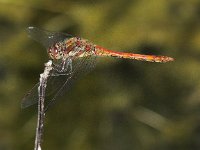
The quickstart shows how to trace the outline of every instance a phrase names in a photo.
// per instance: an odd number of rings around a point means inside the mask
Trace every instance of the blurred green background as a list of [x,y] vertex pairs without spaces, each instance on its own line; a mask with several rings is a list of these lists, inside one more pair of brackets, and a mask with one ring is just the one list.
[[0,0],[0,127],[0,150],[22,150],[33,149],[34,143],[37,112],[36,105],[24,110],[20,108],[21,101],[25,94],[38,80],[44,64],[48,59],[46,51],[42,46],[28,37],[25,31],[26,27],[33,26],[49,30],[65,32],[70,34],[88,39],[99,45],[119,51],[172,56],[177,60],[171,63],[161,64],[111,58],[99,58],[95,69],[76,83],[70,92],[66,93],[67,97],[63,97],[46,114],[43,149],[54,150],[166,150],[195,150],[200,149],[200,53],[200,0],[111,0],[107,1],[99,0],[63,0],[59,1],[53,0],[18,0]]

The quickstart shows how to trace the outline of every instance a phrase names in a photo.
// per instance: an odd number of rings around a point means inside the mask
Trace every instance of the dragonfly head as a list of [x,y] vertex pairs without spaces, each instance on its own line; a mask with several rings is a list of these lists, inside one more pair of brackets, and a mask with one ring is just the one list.
[[51,59],[52,58],[54,60],[58,60],[63,58],[64,57],[64,53],[63,49],[64,47],[62,43],[63,42],[58,42],[54,44],[49,48],[48,49],[48,53]]

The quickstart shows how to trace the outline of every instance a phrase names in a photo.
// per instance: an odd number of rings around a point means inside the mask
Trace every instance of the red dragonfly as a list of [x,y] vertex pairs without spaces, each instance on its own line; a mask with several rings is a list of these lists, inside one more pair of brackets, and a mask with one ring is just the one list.
[[[130,53],[120,52],[116,52],[102,47],[94,44],[88,40],[77,37],[74,37],[68,34],[56,32],[52,32],[44,30],[34,27],[28,27],[27,31],[30,37],[37,41],[46,47],[49,57],[53,60],[54,64],[54,68],[51,74],[51,77],[48,82],[48,88],[47,93],[52,96],[50,99],[48,106],[54,102],[57,97],[61,94],[64,89],[69,89],[71,86],[73,80],[77,78],[81,74],[90,71],[94,66],[95,62],[95,58],[99,56],[104,56],[121,58],[138,60],[142,61],[157,62],[166,63],[174,60],[173,58],[166,56],[147,55]],[[27,107],[37,102],[38,98],[37,88],[39,84],[36,84],[28,93],[23,99],[22,104],[22,108]]]

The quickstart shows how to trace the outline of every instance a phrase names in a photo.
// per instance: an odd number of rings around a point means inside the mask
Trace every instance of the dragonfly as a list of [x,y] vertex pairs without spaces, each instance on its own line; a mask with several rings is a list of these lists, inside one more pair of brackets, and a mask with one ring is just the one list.
[[[54,32],[45,30],[35,27],[28,27],[27,30],[29,36],[36,41],[43,45],[47,50],[48,55],[53,62],[53,69],[48,80],[47,91],[47,97],[49,100],[46,106],[46,111],[49,106],[53,104],[58,97],[65,91],[70,89],[74,81],[82,75],[89,72],[94,68],[96,61],[96,57],[113,57],[120,58],[137,60],[142,61],[155,62],[164,63],[169,62],[175,60],[171,57],[165,56],[149,55],[130,53],[113,51],[92,43],[88,40],[83,38],[72,36],[72,35],[60,32]],[[39,83],[37,83],[24,97],[21,104],[21,107],[24,108],[28,107],[38,102],[38,90]]]

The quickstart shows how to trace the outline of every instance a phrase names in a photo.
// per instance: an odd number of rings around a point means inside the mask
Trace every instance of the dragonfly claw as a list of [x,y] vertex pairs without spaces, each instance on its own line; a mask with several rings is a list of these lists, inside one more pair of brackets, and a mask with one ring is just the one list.
[[72,61],[69,57],[67,60],[63,60],[60,66],[60,64],[54,64],[54,69],[57,73],[58,74],[63,73],[61,74],[65,73],[64,74],[66,73],[67,74],[72,72]]

